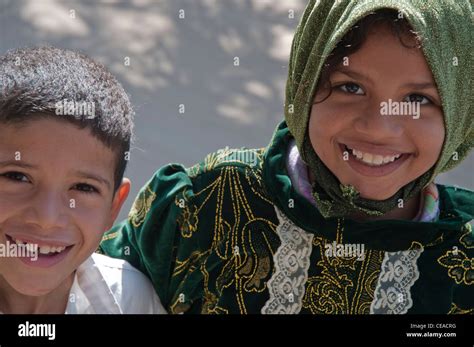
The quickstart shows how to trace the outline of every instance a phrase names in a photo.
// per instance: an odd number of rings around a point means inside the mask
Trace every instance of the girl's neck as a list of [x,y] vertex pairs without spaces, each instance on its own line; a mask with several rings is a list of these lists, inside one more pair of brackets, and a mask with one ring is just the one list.
[[350,218],[358,221],[372,221],[393,219],[406,220],[413,220],[417,215],[420,207],[421,199],[421,192],[404,204],[403,208],[397,207],[389,211],[381,216],[368,216],[362,213],[357,213],[349,216]]
[[0,312],[7,314],[63,314],[65,313],[69,297],[70,290],[72,286],[74,278],[74,274],[72,274],[56,288],[52,291],[44,295],[38,296],[31,296],[22,294],[17,291],[0,275]]
[[[369,216],[363,213],[355,213],[350,215],[349,218],[359,221],[372,221],[394,219],[406,220],[410,220],[414,219],[417,215],[420,207],[422,194],[420,191],[416,196],[412,198],[408,201],[404,203],[403,208],[397,207],[389,211],[381,216]],[[308,169],[308,176],[312,185],[315,178],[313,173]]]

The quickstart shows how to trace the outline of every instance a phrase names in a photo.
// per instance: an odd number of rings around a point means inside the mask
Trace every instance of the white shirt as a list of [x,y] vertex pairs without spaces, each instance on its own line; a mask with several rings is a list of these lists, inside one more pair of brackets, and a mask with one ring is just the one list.
[[72,287],[71,288],[68,303],[65,314],[167,314],[147,277],[124,260],[116,259],[94,253],[77,269]]

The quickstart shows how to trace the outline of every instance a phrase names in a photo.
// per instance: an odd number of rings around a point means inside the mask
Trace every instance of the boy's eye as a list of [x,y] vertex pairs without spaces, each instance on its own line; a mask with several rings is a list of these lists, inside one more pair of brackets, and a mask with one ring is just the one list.
[[345,83],[336,87],[344,92],[357,95],[364,95],[364,91],[362,89],[358,84],[354,83]]
[[410,94],[404,99],[408,102],[415,103],[419,103],[422,105],[427,104],[432,102],[426,97],[422,95],[416,94]]
[[94,187],[88,184],[82,183],[75,185],[75,187],[74,188],[79,191],[86,193],[96,193],[100,192]]
[[9,180],[13,181],[22,182],[29,182],[29,181],[28,177],[20,172],[8,172],[6,173],[0,175],[0,176],[4,177]]

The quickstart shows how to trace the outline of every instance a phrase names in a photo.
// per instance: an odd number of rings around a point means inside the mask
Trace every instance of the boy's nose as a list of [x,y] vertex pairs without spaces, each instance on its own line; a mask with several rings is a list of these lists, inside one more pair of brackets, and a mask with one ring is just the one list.
[[67,202],[61,195],[53,191],[40,191],[30,200],[30,207],[26,217],[26,222],[38,225],[40,227],[44,230],[57,227],[61,227],[66,225],[67,216],[66,212],[68,207]]

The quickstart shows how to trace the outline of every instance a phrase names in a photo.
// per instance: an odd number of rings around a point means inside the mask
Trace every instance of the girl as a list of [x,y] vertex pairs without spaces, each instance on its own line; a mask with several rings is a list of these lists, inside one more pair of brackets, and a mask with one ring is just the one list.
[[472,51],[472,8],[469,1],[439,0],[435,1],[345,0],[312,0],[307,6],[293,40],[286,91],[285,120],[277,128],[270,144],[264,149],[222,150],[207,156],[202,163],[187,169],[175,164],[161,168],[140,193],[128,219],[109,232],[102,244],[102,251],[112,256],[124,258],[149,275],[164,305],[172,313],[342,313],[346,314],[469,313],[474,311],[474,270],[472,229],[469,223],[474,217],[474,193],[468,190],[435,184],[434,180],[439,173],[454,168],[474,145],[474,128],[472,114],[472,63],[468,53]]

